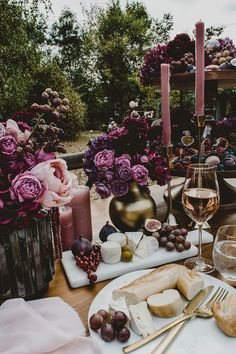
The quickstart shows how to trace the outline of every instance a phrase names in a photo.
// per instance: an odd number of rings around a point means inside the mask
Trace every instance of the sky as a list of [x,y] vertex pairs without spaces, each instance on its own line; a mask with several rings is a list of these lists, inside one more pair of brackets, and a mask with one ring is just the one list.
[[[174,17],[174,29],[172,33],[172,38],[176,33],[187,32],[191,35],[194,28],[194,24],[200,19],[205,22],[205,27],[225,25],[224,37],[230,37],[236,43],[236,0],[157,0],[141,0],[146,6],[150,14],[155,18],[161,18],[165,12],[170,12]],[[57,18],[64,6],[68,7],[77,14],[79,20],[82,20],[81,8],[80,3],[88,10],[91,4],[105,5],[109,0],[52,0],[54,15],[50,14],[49,19],[51,23]],[[127,0],[120,0],[122,5],[126,4]]]

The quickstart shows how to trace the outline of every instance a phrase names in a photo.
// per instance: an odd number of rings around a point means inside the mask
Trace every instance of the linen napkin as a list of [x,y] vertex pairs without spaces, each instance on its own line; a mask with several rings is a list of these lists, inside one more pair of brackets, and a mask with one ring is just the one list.
[[100,354],[101,352],[96,342],[96,346],[91,338],[85,337],[85,329],[77,313],[59,297],[55,297],[26,302],[22,299],[12,299],[7,301],[0,306],[0,354],[80,354]]

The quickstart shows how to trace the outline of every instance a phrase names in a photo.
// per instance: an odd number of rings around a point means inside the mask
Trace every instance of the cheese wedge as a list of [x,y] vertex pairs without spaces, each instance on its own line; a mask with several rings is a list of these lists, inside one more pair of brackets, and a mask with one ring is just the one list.
[[144,235],[142,240],[140,242],[134,254],[143,258],[147,257],[154,253],[154,252],[158,250],[159,246],[159,244],[156,238],[151,236],[146,236]]
[[151,334],[155,332],[154,322],[153,321],[152,316],[151,316],[147,307],[147,303],[144,301],[138,304],[129,306],[129,310],[131,319],[131,324],[130,324],[133,331],[137,334],[143,337],[146,337]]
[[124,297],[122,297],[116,300],[113,300],[109,305],[109,309],[111,313],[114,313],[118,311],[121,311],[125,313],[129,321],[130,321],[130,314],[127,306],[126,301]]
[[126,232],[126,234],[128,238],[128,245],[132,253],[134,253],[134,252],[140,241],[143,235],[143,233],[138,231],[136,232]]

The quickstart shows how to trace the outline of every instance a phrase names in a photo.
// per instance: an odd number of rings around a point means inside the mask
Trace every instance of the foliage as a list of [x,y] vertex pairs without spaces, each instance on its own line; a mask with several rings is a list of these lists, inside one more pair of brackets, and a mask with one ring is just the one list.
[[208,40],[212,38],[213,37],[217,37],[221,36],[224,31],[225,26],[214,27],[216,26],[211,26],[207,28],[206,28],[205,32],[205,36],[206,40]]
[[84,128],[85,116],[85,106],[82,102],[79,95],[71,88],[65,76],[60,69],[56,62],[53,61],[43,65],[36,71],[33,77],[33,83],[29,97],[31,101],[42,102],[41,93],[46,87],[50,86],[54,90],[60,91],[62,95],[68,98],[70,103],[70,109],[67,115],[66,120],[62,120],[56,123],[58,126],[63,129],[64,133],[64,139],[75,139],[80,131]]

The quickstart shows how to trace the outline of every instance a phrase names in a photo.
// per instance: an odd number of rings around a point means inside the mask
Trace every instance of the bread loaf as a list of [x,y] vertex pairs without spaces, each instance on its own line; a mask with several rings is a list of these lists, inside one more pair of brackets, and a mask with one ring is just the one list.
[[195,273],[193,278],[190,271],[184,266],[176,264],[169,264],[160,267],[141,277],[132,282],[131,283],[113,291],[113,298],[116,299],[124,295],[128,306],[139,303],[147,299],[151,295],[156,294],[168,289],[172,289],[177,287],[188,300],[190,300],[200,291],[204,284],[203,281],[197,273]]
[[212,310],[213,311],[213,315],[219,328],[227,335],[232,337],[236,337],[236,293],[230,295],[225,299],[223,301],[218,303],[214,303]]
[[164,293],[156,294],[152,295],[147,298],[147,303],[150,310],[153,315],[160,317],[168,318],[177,316],[181,313],[182,313],[184,308],[184,304],[178,291],[174,289],[169,289],[162,292]]

